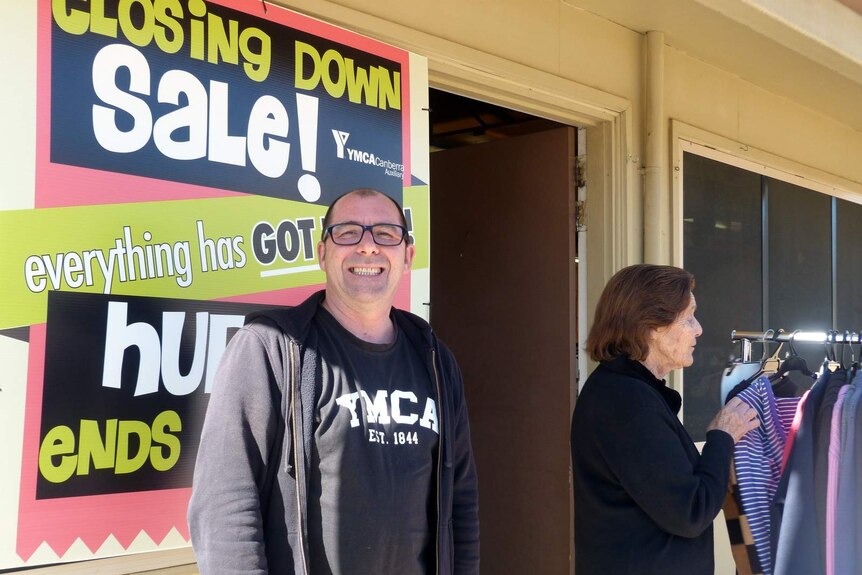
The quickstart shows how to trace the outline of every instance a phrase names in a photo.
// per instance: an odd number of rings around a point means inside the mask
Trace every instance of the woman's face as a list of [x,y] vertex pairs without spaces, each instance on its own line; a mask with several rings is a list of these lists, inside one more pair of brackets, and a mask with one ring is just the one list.
[[671,325],[652,330],[648,356],[645,363],[657,377],[662,378],[672,370],[690,366],[693,362],[693,353],[696,343],[696,338],[702,334],[701,326],[695,317],[696,305],[695,299],[692,294],[687,308],[681,313]]

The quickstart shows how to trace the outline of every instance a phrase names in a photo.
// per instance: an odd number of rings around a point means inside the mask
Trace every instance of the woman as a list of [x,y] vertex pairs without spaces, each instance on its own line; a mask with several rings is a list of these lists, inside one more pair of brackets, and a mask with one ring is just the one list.
[[695,318],[694,277],[680,268],[643,264],[622,269],[611,278],[600,297],[585,349],[600,364],[583,385],[573,414],[571,439],[575,510],[575,570],[578,575],[714,574],[712,523],[726,497],[734,443],[759,424],[754,410],[739,400],[731,400],[708,425],[705,446],[700,454],[678,418],[681,402],[680,394],[666,386],[664,379],[670,371],[689,366],[701,326]]

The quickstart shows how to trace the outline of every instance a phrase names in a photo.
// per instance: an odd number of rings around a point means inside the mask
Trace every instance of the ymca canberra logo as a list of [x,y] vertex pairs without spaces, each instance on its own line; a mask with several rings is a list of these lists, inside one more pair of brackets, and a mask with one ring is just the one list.
[[403,177],[404,166],[400,163],[396,163],[386,159],[377,156],[373,153],[353,148],[346,147],[347,142],[351,133],[332,129],[332,133],[336,144],[336,156],[340,159],[347,159],[356,162],[383,168],[385,175],[399,178]]

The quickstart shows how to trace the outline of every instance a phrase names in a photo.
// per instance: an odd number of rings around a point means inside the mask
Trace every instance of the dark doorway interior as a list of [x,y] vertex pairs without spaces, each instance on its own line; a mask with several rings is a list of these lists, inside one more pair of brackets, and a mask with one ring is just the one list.
[[454,148],[485,143],[563,127],[563,124],[492,104],[460,96],[431,88],[429,92],[430,116],[430,146],[433,160],[433,153]]

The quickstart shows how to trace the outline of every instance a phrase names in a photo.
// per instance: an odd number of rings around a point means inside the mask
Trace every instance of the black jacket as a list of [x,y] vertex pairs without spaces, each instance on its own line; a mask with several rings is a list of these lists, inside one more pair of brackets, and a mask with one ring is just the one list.
[[[303,345],[312,319],[324,295],[320,291],[296,307],[253,314],[229,343],[218,369],[201,438],[188,516],[194,550],[202,574],[312,574],[315,567],[308,565],[306,494],[314,416],[315,390],[314,361]],[[440,444],[438,460],[437,526],[436,543],[439,574],[479,574],[479,544],[477,483],[460,372],[449,350],[438,341],[427,322],[408,312],[392,310],[398,326],[425,359],[431,381],[437,385]]]
[[676,415],[681,403],[679,394],[654,377],[641,363],[624,358],[618,358],[610,362],[603,362],[588,378],[577,400],[573,415],[571,444],[573,464],[576,572],[580,575],[713,575],[714,567],[712,523],[721,508],[727,492],[733,447],[732,436],[722,431],[710,430],[701,456]]

